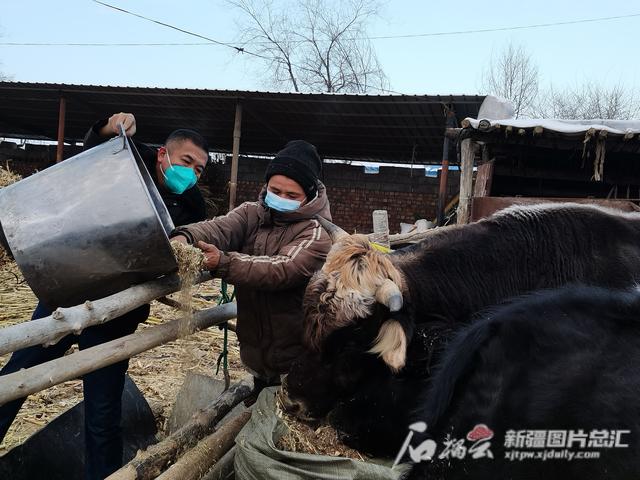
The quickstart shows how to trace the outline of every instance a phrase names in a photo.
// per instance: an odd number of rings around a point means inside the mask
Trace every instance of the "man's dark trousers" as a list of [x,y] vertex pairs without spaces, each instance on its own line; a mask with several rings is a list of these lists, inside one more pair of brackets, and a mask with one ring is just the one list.
[[[84,375],[83,380],[85,419],[85,479],[90,480],[101,480],[121,467],[123,451],[122,431],[120,423],[121,415],[121,401],[128,359]],[[54,345],[47,347],[37,346],[29,347],[14,353],[6,365],[0,371],[0,375],[4,375],[37,365],[63,356],[73,343],[78,342],[80,349],[85,349],[132,333],[136,330],[138,323],[145,321],[149,314],[150,305],[144,305],[104,324],[88,328],[78,336],[68,335]],[[0,442],[4,437],[25,399],[25,397],[0,406]],[[32,320],[51,315],[53,310],[39,302],[32,316]]]

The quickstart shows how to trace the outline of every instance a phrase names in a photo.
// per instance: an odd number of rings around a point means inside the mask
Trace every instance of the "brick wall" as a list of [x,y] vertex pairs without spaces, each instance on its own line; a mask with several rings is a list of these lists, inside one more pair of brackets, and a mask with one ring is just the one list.
[[[406,168],[380,167],[378,174],[364,174],[364,167],[330,163],[324,165],[324,182],[327,188],[334,222],[351,232],[369,233],[373,229],[371,216],[372,210],[383,209],[388,210],[390,230],[397,233],[400,229],[400,222],[411,223],[420,218],[435,219],[439,178],[424,177],[422,169],[411,170]],[[249,158],[241,158],[239,162],[238,177],[237,204],[247,201],[255,201],[264,183],[263,176],[268,160]],[[219,211],[223,212],[227,211],[227,186],[230,176],[230,163],[213,165],[209,168],[202,182],[217,198]],[[449,172],[448,199],[457,194],[459,186],[459,176],[457,172]]]
[[[329,163],[324,165],[323,180],[327,188],[334,222],[349,232],[369,233],[373,230],[371,214],[373,210],[384,209],[388,211],[391,233],[400,231],[400,222],[411,223],[420,218],[434,219],[440,178],[425,177],[422,169],[413,169],[390,167],[380,167],[378,174],[365,174],[362,166]],[[4,165],[7,160],[11,169],[25,176],[55,163],[55,146],[27,145],[26,150],[4,142],[0,147],[0,164]],[[210,215],[223,214],[228,210],[228,184],[230,176],[230,162],[223,164],[215,164],[207,169],[200,183],[204,194],[211,206],[209,210]],[[238,174],[237,205],[245,201],[255,201],[264,183],[262,178],[269,160],[253,158],[240,158]],[[457,194],[459,186],[459,172],[449,172],[448,200]],[[65,158],[79,152],[81,148],[65,146]]]

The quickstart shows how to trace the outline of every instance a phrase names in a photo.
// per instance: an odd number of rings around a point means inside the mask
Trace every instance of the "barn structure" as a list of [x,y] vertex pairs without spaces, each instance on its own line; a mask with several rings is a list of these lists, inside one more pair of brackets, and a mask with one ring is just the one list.
[[[412,223],[419,218],[434,219],[439,197],[442,208],[457,194],[459,182],[455,172],[443,179],[425,174],[425,165],[441,165],[443,158],[443,134],[447,120],[452,127],[460,126],[455,118],[476,117],[484,97],[472,95],[364,95],[279,93],[243,91],[119,87],[105,86],[0,82],[0,136],[36,140],[58,140],[58,146],[28,145],[23,149],[7,143],[0,150],[0,161],[12,160],[9,166],[23,175],[78,152],[85,133],[95,121],[120,111],[130,111],[136,115],[138,127],[135,139],[147,143],[161,145],[169,132],[176,128],[187,127],[199,130],[207,139],[213,151],[231,155],[240,161],[222,160],[209,169],[202,185],[216,206],[212,214],[226,211],[229,205],[255,199],[262,185],[266,158],[281,149],[288,140],[302,138],[316,145],[322,157],[336,162],[325,163],[324,179],[332,205],[333,219],[350,231],[371,231],[371,210],[387,209],[392,231],[399,229],[400,222]],[[386,163],[374,173],[367,173],[360,162]]]
[[[640,151],[640,121],[483,118],[481,110],[479,117],[462,120],[463,128],[448,131],[460,141],[462,153],[461,203],[457,223],[465,223],[469,217],[473,221],[513,204],[527,204],[545,201],[573,201],[611,206],[628,210],[640,210],[636,205],[640,202],[640,166],[638,162]],[[465,165],[478,164],[477,178],[472,189],[470,167],[465,175]]]

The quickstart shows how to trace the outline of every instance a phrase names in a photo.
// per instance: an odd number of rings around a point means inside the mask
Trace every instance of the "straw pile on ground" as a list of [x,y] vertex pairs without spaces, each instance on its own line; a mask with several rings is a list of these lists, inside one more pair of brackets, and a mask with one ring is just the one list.
[[19,174],[12,172],[8,167],[4,167],[0,166],[0,188],[10,185],[18,181],[22,178]]
[[276,413],[281,419],[286,426],[288,430],[276,443],[276,447],[282,450],[293,452],[332,456],[335,457],[344,457],[361,461],[365,461],[365,457],[360,452],[349,447],[340,441],[337,431],[328,424],[323,424],[315,428],[299,420],[295,417],[285,412],[282,408],[278,393],[276,404]]
[[[191,372],[215,376],[217,358],[223,348],[223,332],[215,327],[142,353],[131,359],[128,372],[142,392],[153,410],[159,430],[163,432],[165,421],[169,416],[178,391],[187,373]],[[82,380],[74,380],[53,387],[28,397],[0,446],[0,455],[17,445],[62,413],[82,400]],[[17,265],[0,246],[0,328],[29,320],[38,300],[25,281]],[[187,291],[169,295],[170,299],[182,304],[188,312],[217,305],[220,292],[220,281],[208,282],[193,287],[193,280],[200,268],[202,254],[192,248],[180,254],[183,279],[183,284],[188,285]],[[138,328],[142,329],[174,319],[183,314],[176,309],[155,301],[151,305],[151,314],[147,321]],[[230,331],[228,350],[229,373],[232,381],[238,380],[245,374],[240,361],[238,343],[234,333]],[[20,176],[0,166],[0,188],[21,180]],[[9,358],[9,354],[0,356],[0,366],[4,365]],[[67,354],[78,350],[76,345]]]
[[[0,166],[0,189],[21,180],[21,176],[17,174],[12,172],[7,168]],[[0,248],[0,269],[4,265],[11,261],[11,259],[1,246]]]
[[[130,359],[129,374],[143,393],[153,410],[159,429],[163,428],[174,404],[176,395],[188,371],[211,376],[215,375],[217,358],[222,349],[223,332],[214,327],[190,336],[152,349]],[[30,396],[26,401],[0,447],[0,455],[23,441],[56,417],[82,400],[82,380],[74,380],[56,386]],[[24,280],[16,264],[12,261],[0,267],[0,328],[29,319],[37,303],[37,299]],[[195,309],[207,308],[216,305],[220,291],[219,280],[198,285],[193,288],[192,305]],[[147,328],[179,317],[182,313],[173,308],[155,301],[151,305],[151,316],[139,329]],[[229,370],[232,381],[237,381],[245,374],[239,358],[239,348],[234,332],[229,332]],[[0,355],[0,365],[4,365],[10,355]],[[179,302],[177,292],[169,297]],[[78,349],[74,347],[69,353]]]

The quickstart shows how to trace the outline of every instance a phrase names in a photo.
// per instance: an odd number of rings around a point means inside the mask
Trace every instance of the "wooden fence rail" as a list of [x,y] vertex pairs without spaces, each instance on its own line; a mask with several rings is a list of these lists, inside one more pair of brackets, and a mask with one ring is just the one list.
[[235,302],[202,310],[195,313],[191,319],[184,317],[125,336],[33,367],[0,377],[0,405],[36,392],[65,381],[77,378],[87,373],[129,358],[139,353],[196,331],[226,322],[228,320],[236,317],[237,310]]
[[[174,292],[180,289],[180,283],[176,274],[135,286],[104,298],[69,308],[59,308],[50,316],[5,327],[0,329],[0,355],[35,345],[51,345],[56,343],[63,337],[70,333],[78,334],[85,328],[103,323],[118,317],[154,299]],[[197,279],[196,284],[212,278],[209,272],[205,272]]]

